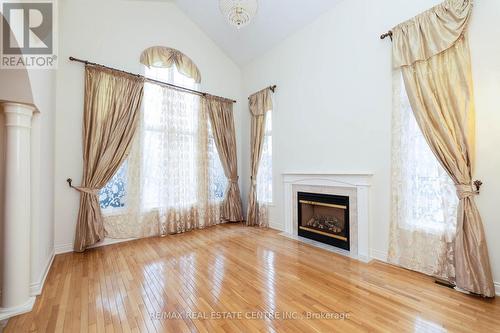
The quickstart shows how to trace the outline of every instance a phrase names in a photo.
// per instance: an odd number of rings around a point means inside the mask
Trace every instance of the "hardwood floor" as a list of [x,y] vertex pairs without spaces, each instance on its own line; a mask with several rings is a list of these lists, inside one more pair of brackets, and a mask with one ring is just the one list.
[[56,256],[45,285],[42,295],[38,297],[33,312],[10,319],[5,332],[260,332],[500,332],[500,302],[464,295],[436,284],[428,277],[378,262],[365,264],[280,236],[276,231],[247,228],[240,225],[226,225],[174,236],[139,240],[90,250],[82,254],[66,254]]

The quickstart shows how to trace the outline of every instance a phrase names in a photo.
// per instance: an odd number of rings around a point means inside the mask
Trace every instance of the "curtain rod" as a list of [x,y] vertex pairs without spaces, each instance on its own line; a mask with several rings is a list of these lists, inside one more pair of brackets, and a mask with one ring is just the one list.
[[[274,93],[277,87],[277,85],[272,85],[270,86],[269,86],[259,91],[259,92],[268,89],[272,91]],[[250,99],[250,97],[247,98]]]
[[381,35],[380,38],[381,39],[383,40],[384,39],[388,37],[390,37],[391,41],[393,40],[393,33],[392,31],[388,31],[388,32]]
[[80,59],[70,56],[68,60],[83,63],[86,65],[91,65],[108,69],[114,71],[142,78],[146,81],[152,83],[160,85],[166,86],[182,91],[205,97],[213,97],[235,103],[238,101],[223,97],[210,94],[209,93],[187,88],[169,83],[149,78],[142,75],[133,73],[103,65],[85,60]]

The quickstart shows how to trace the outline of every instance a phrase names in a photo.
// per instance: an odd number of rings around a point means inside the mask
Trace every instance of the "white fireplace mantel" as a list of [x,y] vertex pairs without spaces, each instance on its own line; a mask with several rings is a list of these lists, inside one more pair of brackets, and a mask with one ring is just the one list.
[[[366,262],[370,261],[369,248],[370,250],[369,239],[370,214],[369,209],[370,190],[373,174],[369,173],[311,173],[290,172],[282,174],[284,187],[284,214],[285,220],[284,231],[284,235],[345,255]],[[298,236],[297,217],[297,191],[349,196],[350,202],[350,232],[351,250],[347,251],[341,250],[329,245],[326,245],[313,241],[306,240]]]

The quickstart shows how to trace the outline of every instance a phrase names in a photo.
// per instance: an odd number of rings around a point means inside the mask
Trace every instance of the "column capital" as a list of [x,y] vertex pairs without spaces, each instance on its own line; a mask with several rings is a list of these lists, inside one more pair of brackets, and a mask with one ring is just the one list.
[[5,101],[0,101],[0,106],[2,111],[5,115],[5,126],[10,127],[31,128],[31,122],[33,114],[38,111],[34,105],[22,103]]

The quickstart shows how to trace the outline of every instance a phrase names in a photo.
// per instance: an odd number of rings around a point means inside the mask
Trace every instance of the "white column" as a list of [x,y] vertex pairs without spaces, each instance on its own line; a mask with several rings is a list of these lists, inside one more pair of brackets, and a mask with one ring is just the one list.
[[3,217],[4,229],[2,242],[3,266],[2,289],[2,296],[0,312],[0,320],[22,313],[31,311],[35,298],[30,296],[30,234],[31,216],[30,193],[30,179],[31,175],[30,164],[30,133],[33,114],[36,110],[34,106],[17,103],[5,102],[1,104],[5,118],[5,191],[3,195],[4,212]]

